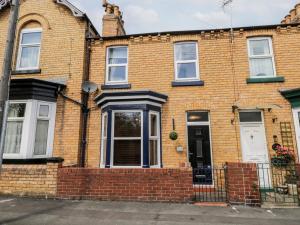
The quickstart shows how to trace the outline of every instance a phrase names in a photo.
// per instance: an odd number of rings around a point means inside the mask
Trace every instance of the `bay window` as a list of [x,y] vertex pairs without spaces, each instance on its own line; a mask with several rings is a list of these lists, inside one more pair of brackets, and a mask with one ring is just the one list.
[[199,80],[199,75],[198,54],[198,46],[196,42],[180,42],[175,44],[175,79],[179,81],[182,80]]
[[40,50],[41,46],[41,41],[42,29],[37,28],[35,29],[23,29],[20,36],[20,41],[18,54],[17,65],[17,69],[20,70],[27,70],[38,69],[39,67]]
[[4,158],[18,158],[22,159],[29,158],[39,158],[50,157],[52,153],[54,131],[56,107],[56,104],[51,102],[46,102],[35,100],[24,100],[20,101],[10,101],[8,113],[7,128],[5,139]]
[[276,74],[275,67],[273,50],[272,45],[272,41],[271,37],[259,37],[255,38],[249,38],[248,41],[248,52],[249,56],[250,72],[250,76],[253,78],[257,78],[274,77]]
[[106,65],[107,63],[106,74],[106,83],[108,84],[112,84],[127,83],[128,81],[128,50],[127,46],[116,46],[112,47],[107,48],[107,60]]

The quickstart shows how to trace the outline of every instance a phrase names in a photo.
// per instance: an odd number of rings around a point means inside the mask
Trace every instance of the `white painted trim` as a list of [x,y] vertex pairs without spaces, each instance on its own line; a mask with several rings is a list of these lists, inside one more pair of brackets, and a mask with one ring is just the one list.
[[[43,34],[42,28],[34,28],[32,29],[24,29],[21,31],[20,38],[19,46],[18,51],[17,62],[16,69],[19,70],[28,70],[39,69],[40,62],[40,58],[42,42],[42,32]],[[20,64],[21,64],[22,52],[24,47],[39,47],[38,57],[37,66],[33,67],[21,67]],[[24,34],[28,34],[26,33],[41,33],[41,39],[39,43],[22,44],[23,36]]]
[[156,97],[149,95],[134,95],[132,96],[115,96],[105,97],[98,101],[97,102],[98,105],[105,101],[114,100],[124,100],[141,99],[149,99],[165,103],[166,101],[167,100],[157,97]]
[[[199,59],[199,51],[198,42],[196,41],[184,41],[182,42],[177,42],[175,43],[173,48],[174,54],[174,65],[175,77],[175,81],[198,81],[200,80],[200,76]],[[176,47],[180,45],[184,45],[185,44],[195,44],[196,50],[196,59],[194,60],[177,60],[176,57]],[[192,78],[179,78],[178,75],[177,64],[181,63],[179,64],[191,63],[195,63],[196,65],[196,77]]]
[[[142,168],[143,164],[143,111],[141,110],[113,110],[112,112],[111,131],[111,150],[110,167],[113,168]],[[127,139],[131,137],[129,137],[126,139],[120,139],[119,137],[119,140],[141,140],[141,165],[139,166],[114,166],[114,141],[115,139],[118,140],[118,138],[115,138],[114,135],[115,116],[115,113],[119,113],[120,112],[127,112],[131,113],[132,112],[136,112],[140,113],[141,117],[141,137],[132,137],[136,139]]]
[[299,119],[300,119],[298,115],[299,112],[300,114],[300,107],[296,108],[293,108],[293,116],[296,136],[296,140],[298,155],[298,161],[299,159],[298,163],[300,160],[300,128]]
[[[253,37],[247,39],[248,59],[249,63],[250,75],[251,78],[269,78],[276,77],[276,72],[275,59],[274,55],[272,38],[270,37]],[[254,76],[251,72],[251,59],[267,59],[265,58],[270,58],[272,59],[273,69],[274,73],[273,76],[267,75],[269,76]],[[250,42],[254,40],[268,40],[269,47],[270,51],[270,55],[263,55],[259,56],[251,55]]]
[[162,108],[161,107],[163,106],[160,104],[149,101],[129,101],[127,102],[109,102],[105,104],[102,107],[101,105],[101,109],[102,109],[108,106],[123,105],[132,105],[139,104],[137,105],[146,104],[154,106]]
[[[150,143],[149,146],[149,167],[154,168],[161,168],[161,142],[160,144],[161,139],[160,134],[161,134],[161,130],[160,125],[161,127],[160,120],[160,113],[155,111],[149,111],[148,127],[149,129],[149,141],[152,140],[157,141],[157,160],[158,164],[156,165],[151,166],[150,163]],[[157,129],[157,136],[151,136],[151,115],[155,115],[157,118],[157,125],[156,123]]]
[[[126,45],[122,46],[113,46],[107,47],[106,52],[106,69],[105,84],[128,84],[128,73],[129,55],[129,50],[128,46],[124,46]],[[127,63],[125,64],[109,64],[109,50],[115,48],[126,48],[127,50]],[[108,80],[109,72],[109,67],[124,67],[125,65],[125,72],[126,70],[125,76],[125,80],[121,81],[110,81]]]

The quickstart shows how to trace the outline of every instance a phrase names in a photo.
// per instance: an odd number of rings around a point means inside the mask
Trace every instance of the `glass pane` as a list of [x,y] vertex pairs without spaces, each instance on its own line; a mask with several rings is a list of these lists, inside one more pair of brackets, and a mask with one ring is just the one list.
[[177,67],[178,78],[195,78],[197,77],[196,72],[196,63],[179,63],[178,62]]
[[266,39],[264,40],[251,40],[250,43],[250,54],[253,56],[270,55],[269,41]]
[[261,112],[240,112],[239,114],[240,118],[240,122],[262,122],[262,119]]
[[208,122],[209,120],[208,112],[188,112],[188,122]]
[[8,118],[21,118],[25,116],[26,104],[27,103],[19,103],[17,104],[13,103],[9,105],[8,116]]
[[149,146],[150,162],[150,166],[158,165],[158,141],[156,140],[150,140],[149,142]]
[[107,137],[107,116],[106,114],[103,118],[104,122],[103,120],[103,130],[104,128],[103,132],[103,136],[106,137]]
[[141,141],[139,140],[115,140],[114,143],[114,165],[117,166],[141,166]]
[[106,165],[106,158],[107,144],[107,139],[105,139],[107,138],[103,139],[103,144],[102,142],[103,147],[102,154],[103,154],[102,159],[103,160],[102,164],[105,165]]
[[36,32],[32,33],[24,33],[23,36],[22,40],[22,44],[39,44],[41,41],[41,32]]
[[115,118],[114,133],[114,137],[141,137],[141,113],[137,112],[117,112],[119,113],[115,113]]
[[20,153],[21,141],[22,135],[23,121],[8,121],[7,124],[7,128],[6,132],[5,141],[4,153],[9,154],[15,154]]
[[109,58],[108,56],[109,62],[107,63],[112,64],[126,64],[127,62],[127,47],[120,47],[118,48],[110,48],[109,51]]
[[158,123],[157,118],[158,120],[157,115],[153,114],[149,114],[151,115],[150,120],[151,118],[151,126],[150,124],[151,128],[151,134],[149,135],[154,136],[158,136],[157,131],[158,131],[157,124],[158,124],[157,121]]
[[22,50],[20,62],[20,67],[23,68],[27,68],[36,67],[38,66],[38,62],[39,52],[40,47],[22,47]]
[[39,116],[42,117],[48,117],[49,115],[49,105],[40,105],[39,112]]
[[47,146],[48,134],[49,121],[42,120],[38,120],[37,122],[36,133],[34,151],[34,155],[46,155],[47,150]]
[[196,60],[197,58],[196,43],[184,43],[182,44],[176,44],[175,51],[176,59],[177,61],[182,60]]
[[111,66],[113,67],[109,67],[108,81],[116,81],[114,82],[121,81],[126,81],[126,66]]
[[250,64],[251,76],[259,77],[270,76],[274,76],[273,63],[272,58],[263,58],[261,59],[250,59]]

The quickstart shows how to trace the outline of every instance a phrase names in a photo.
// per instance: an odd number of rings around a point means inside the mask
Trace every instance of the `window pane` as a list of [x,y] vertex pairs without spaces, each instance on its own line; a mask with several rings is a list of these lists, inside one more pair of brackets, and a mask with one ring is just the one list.
[[49,105],[40,105],[39,112],[39,116],[42,117],[48,117],[49,115]]
[[115,113],[115,118],[114,133],[114,137],[141,137],[141,113],[137,112],[117,112],[119,113]]
[[209,120],[208,112],[189,112],[188,115],[188,122],[208,122]]
[[21,141],[22,135],[23,121],[8,121],[7,124],[7,128],[6,132],[5,141],[4,153],[9,154],[15,154],[20,153]]
[[176,44],[175,47],[175,51],[176,59],[177,61],[182,60],[196,60],[197,58],[196,47],[196,43],[185,43],[183,44]]
[[153,114],[149,114],[151,115],[150,120],[151,118],[151,125],[150,123],[151,129],[151,133],[150,135],[154,137],[157,136],[158,136],[157,131],[158,130],[157,125],[158,124],[157,121],[157,115]]
[[113,67],[109,67],[108,81],[126,81],[126,66],[111,66]]
[[139,140],[115,140],[114,143],[114,165],[117,166],[141,166],[141,141]]
[[36,133],[34,151],[34,155],[46,155],[47,149],[48,131],[49,125],[49,121],[42,120],[38,120],[37,122]]
[[178,78],[195,78],[197,77],[196,72],[196,63],[179,63],[178,62],[177,67]]
[[273,63],[272,58],[264,58],[262,59],[250,59],[250,62],[251,76],[259,77],[270,76],[274,76]]
[[22,50],[20,62],[20,67],[23,68],[37,67],[38,65],[38,61],[39,51],[40,47],[22,47]]
[[102,157],[103,161],[102,164],[105,165],[106,165],[106,158],[107,144],[107,139],[105,138],[101,141],[103,141],[102,146],[103,144],[103,148],[102,152],[103,156]]
[[239,114],[240,118],[240,122],[262,122],[262,119],[261,112],[240,112]]
[[26,104],[27,103],[13,104],[15,103],[9,105],[8,115],[8,118],[21,118],[25,116]]
[[41,41],[41,32],[33,32],[31,33],[24,33],[22,39],[22,44],[39,44]]
[[149,146],[150,162],[150,166],[158,165],[158,141],[156,140],[150,140],[149,142]]
[[270,55],[269,41],[266,39],[264,40],[251,40],[250,43],[250,53],[252,56],[265,55]]
[[109,62],[107,63],[112,64],[126,64],[127,62],[127,47],[120,47],[118,48],[110,48],[109,51],[109,58],[108,56]]
[[106,114],[103,118],[103,136],[106,137],[107,137],[107,116]]

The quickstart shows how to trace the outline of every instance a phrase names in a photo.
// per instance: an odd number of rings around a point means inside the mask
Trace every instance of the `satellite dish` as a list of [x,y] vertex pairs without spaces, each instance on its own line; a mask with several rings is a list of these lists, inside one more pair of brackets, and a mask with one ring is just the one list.
[[98,90],[98,85],[94,83],[89,81],[85,81],[82,86],[82,90],[86,93],[90,93],[89,94],[93,93]]

